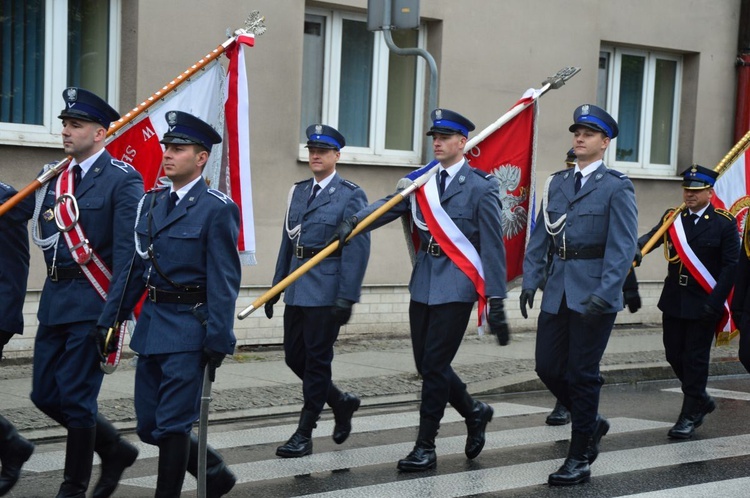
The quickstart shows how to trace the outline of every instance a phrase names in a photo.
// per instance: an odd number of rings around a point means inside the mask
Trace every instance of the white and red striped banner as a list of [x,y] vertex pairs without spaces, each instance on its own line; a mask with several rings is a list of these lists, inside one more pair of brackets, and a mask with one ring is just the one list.
[[712,200],[713,206],[725,209],[733,214],[737,220],[738,224],[738,231],[740,236],[750,207],[750,148],[741,154],[734,163],[727,167],[725,171],[718,179],[715,184],[714,189],[715,194]]

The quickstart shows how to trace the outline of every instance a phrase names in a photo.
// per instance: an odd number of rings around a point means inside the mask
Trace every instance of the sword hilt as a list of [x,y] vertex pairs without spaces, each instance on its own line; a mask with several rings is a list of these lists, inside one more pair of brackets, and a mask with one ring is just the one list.
[[109,346],[112,340],[116,340],[120,325],[117,322],[114,326],[109,328],[106,336],[104,341],[102,355],[106,358],[110,354],[108,350],[109,350]]

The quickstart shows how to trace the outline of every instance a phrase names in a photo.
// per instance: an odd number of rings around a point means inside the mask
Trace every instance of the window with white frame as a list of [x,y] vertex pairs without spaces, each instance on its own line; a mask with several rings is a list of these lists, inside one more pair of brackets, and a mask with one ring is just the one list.
[[[342,150],[341,161],[374,164],[417,165],[421,163],[424,78],[424,64],[419,58],[412,56],[399,56],[390,52],[380,32],[368,32],[366,16],[353,13],[310,9],[305,14],[300,139],[300,159],[307,159],[305,130],[311,124],[322,122],[339,130],[346,138],[346,147]],[[396,30],[391,32],[396,45],[403,48],[424,46],[424,30]]]
[[676,174],[677,162],[678,130],[683,62],[681,55],[622,47],[602,47],[600,55],[597,104],[611,112],[619,126],[619,135],[608,150],[604,160],[610,165],[631,175],[646,176],[672,176]]
[[61,126],[57,117],[64,106],[62,93],[67,86],[80,86],[105,98],[116,107],[118,88],[120,0],[3,0],[0,4],[0,143],[18,145],[59,146]]

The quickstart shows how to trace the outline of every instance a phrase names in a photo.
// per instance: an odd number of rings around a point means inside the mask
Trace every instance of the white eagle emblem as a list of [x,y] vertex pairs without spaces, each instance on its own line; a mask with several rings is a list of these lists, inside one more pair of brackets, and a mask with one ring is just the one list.
[[517,166],[508,164],[498,166],[498,167],[492,170],[492,174],[499,180],[500,186],[499,196],[501,201],[502,209],[502,225],[503,235],[505,239],[509,239],[513,237],[524,230],[527,225],[528,215],[527,209],[520,205],[520,204],[528,199],[528,188],[522,187],[519,195],[514,195],[512,192],[516,191],[520,185],[522,172],[521,168]]

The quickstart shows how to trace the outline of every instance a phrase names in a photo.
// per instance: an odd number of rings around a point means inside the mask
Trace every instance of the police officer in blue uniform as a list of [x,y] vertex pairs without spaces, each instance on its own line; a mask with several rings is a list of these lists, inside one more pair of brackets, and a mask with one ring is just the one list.
[[[43,249],[48,275],[42,291],[38,311],[39,325],[35,341],[31,400],[40,410],[68,429],[64,481],[59,490],[59,497],[84,497],[91,476],[93,450],[98,453],[102,461],[101,476],[94,490],[94,497],[111,496],[124,470],[133,464],[138,453],[97,410],[97,398],[103,377],[96,343],[90,339],[98,320],[110,327],[115,323],[114,311],[105,309],[105,302],[74,258],[55,219],[56,209],[60,209],[56,179],[38,190],[33,232],[35,242]],[[73,158],[67,172],[75,178],[73,196],[76,200],[78,215],[77,224],[85,232],[86,244],[111,271],[108,293],[115,296],[125,283],[134,248],[132,237],[128,237],[135,220],[135,209],[144,189],[141,175],[129,165],[114,159],[104,148],[107,130],[111,122],[119,118],[119,114],[103,100],[87,90],[72,87],[64,90],[65,109],[61,110],[63,150]]]
[[[536,290],[545,285],[538,322],[536,348],[536,371],[547,387],[571,412],[572,433],[568,456],[560,469],[548,477],[549,485],[571,485],[590,480],[590,466],[598,455],[600,438],[610,429],[607,420],[598,414],[599,394],[602,383],[599,366],[617,314],[623,307],[623,284],[636,252],[637,212],[633,185],[627,177],[606,167],[602,159],[607,148],[618,133],[617,123],[605,110],[585,103],[574,111],[574,123],[568,128],[573,134],[573,145],[577,160],[575,167],[554,173],[546,188],[536,227],[532,233],[526,251],[520,304],[522,315],[527,318],[526,306],[532,306]],[[545,281],[545,271],[550,250],[553,258]]]
[[[156,497],[179,497],[186,470],[197,476],[198,439],[192,432],[192,425],[199,417],[201,391],[204,367],[209,365],[211,381],[226,355],[233,354],[236,342],[233,330],[235,302],[239,291],[241,268],[237,244],[239,233],[239,208],[232,200],[217,190],[209,189],[202,175],[212,147],[222,141],[220,135],[208,124],[193,115],[179,111],[170,111],[165,115],[169,128],[160,142],[165,145],[162,164],[164,172],[171,182],[171,187],[154,189],[143,196],[138,206],[138,220],[135,227],[137,256],[134,260],[133,275],[124,298],[121,316],[131,310],[146,289],[148,295],[141,312],[130,345],[139,355],[137,363],[134,400],[137,419],[137,432],[142,441],[160,447]],[[206,472],[208,497],[220,497],[229,492],[236,483],[236,478],[213,448],[209,447]]]
[[[2,350],[14,334],[22,334],[24,325],[22,309],[25,297],[29,267],[29,250],[27,224],[32,215],[34,206],[33,197],[27,197],[0,217],[0,294],[2,298],[0,302],[0,360],[2,360]],[[2,467],[0,474],[0,496],[6,495],[19,479],[22,465],[29,459],[34,450],[34,445],[20,435],[10,421],[0,415],[0,463]],[[0,182],[0,204],[5,203],[18,192],[10,185]]]
[[[470,460],[479,456],[485,442],[485,430],[493,415],[493,408],[471,397],[462,381],[451,366],[467,328],[477,296],[477,288],[467,275],[449,258],[431,234],[416,200],[407,197],[366,229],[373,229],[392,221],[409,212],[416,212],[416,224],[419,228],[420,245],[409,286],[411,297],[409,309],[412,346],[417,370],[423,378],[421,397],[419,433],[413,450],[396,465],[403,472],[423,471],[436,467],[435,437],[448,402],[465,418],[468,433],[464,452]],[[470,132],[475,128],[473,123],[459,113],[445,109],[436,109],[431,113],[432,125],[427,135],[432,136],[434,157],[441,165],[433,180],[443,209],[479,254],[484,273],[485,291],[489,307],[488,320],[491,330],[502,346],[509,342],[509,332],[502,303],[506,296],[506,264],[501,225],[501,210],[498,181],[494,176],[470,167],[462,155]],[[346,220],[337,230],[339,240],[346,239],[358,222],[394,197],[390,195],[372,204]]]
[[740,332],[739,341],[739,359],[748,372],[750,372],[750,224],[746,219],[745,223],[736,275],[734,295],[732,303],[732,314],[734,321]]
[[[668,262],[668,272],[658,306],[662,312],[663,336],[666,358],[682,385],[683,401],[678,420],[668,433],[668,437],[674,439],[689,439],[703,422],[705,415],[714,411],[716,404],[706,391],[710,359],[710,351],[717,324],[722,316],[723,306],[735,281],[735,271],[739,255],[740,245],[735,218],[727,211],[714,207],[710,202],[718,173],[699,165],[692,165],[683,172],[683,198],[687,207],[680,215],[688,246],[717,283],[710,293],[703,289],[677,253],[668,231],[653,247],[665,245],[664,254]],[[643,246],[662,225],[663,220],[638,240],[639,247]],[[673,210],[668,210],[663,219],[671,215]]]
[[[284,346],[286,363],[303,382],[304,403],[297,430],[285,444],[277,448],[276,455],[285,458],[301,457],[312,453],[312,431],[325,404],[331,406],[335,421],[333,441],[340,445],[350,436],[352,415],[360,407],[360,399],[354,395],[340,391],[331,381],[331,364],[334,354],[333,347],[341,327],[348,322],[354,303],[359,301],[361,286],[369,256],[370,246],[369,235],[352,241],[345,251],[332,254],[289,286],[284,293]],[[339,223],[365,206],[368,202],[364,191],[355,184],[339,176],[335,167],[346,140],[335,128],[316,123],[307,128],[309,163],[314,178],[295,183],[290,194],[273,282],[274,286],[325,247]],[[273,306],[279,299],[278,295],[265,305],[267,318],[273,317]]]

